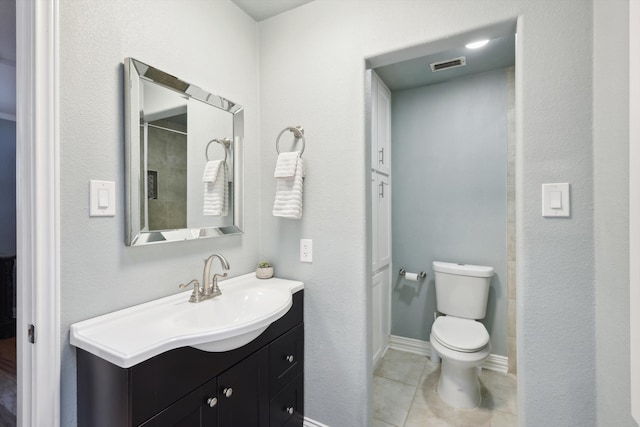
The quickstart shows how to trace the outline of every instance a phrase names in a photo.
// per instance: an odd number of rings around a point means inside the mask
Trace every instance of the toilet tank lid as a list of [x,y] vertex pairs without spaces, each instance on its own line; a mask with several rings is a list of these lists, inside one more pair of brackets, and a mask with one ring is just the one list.
[[481,277],[491,277],[494,272],[494,267],[465,264],[461,264],[433,261],[433,270],[437,272],[466,276]]

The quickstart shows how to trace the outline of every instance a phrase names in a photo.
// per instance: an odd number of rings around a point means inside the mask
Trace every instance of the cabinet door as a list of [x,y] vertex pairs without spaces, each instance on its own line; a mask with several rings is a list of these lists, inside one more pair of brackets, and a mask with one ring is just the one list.
[[391,94],[389,90],[386,86],[375,73],[373,73],[372,84],[372,167],[378,171],[388,175],[391,171],[391,155],[390,151],[391,143]]
[[144,427],[215,427],[219,426],[218,421],[218,407],[217,386],[216,377],[176,402],[149,420],[140,425]]
[[301,372],[271,400],[270,423],[270,427],[303,427],[304,404],[303,395],[303,375]]
[[380,269],[390,263],[391,257],[391,192],[390,177],[381,174],[377,174],[377,221],[376,225],[377,231],[377,269]]
[[372,277],[372,345],[373,363],[374,369],[380,359],[382,351],[382,313],[381,309],[382,293],[382,288],[381,284],[382,280],[382,273],[378,273]]
[[380,288],[380,327],[381,334],[380,338],[381,344],[381,355],[383,355],[389,345],[391,329],[391,266],[390,266],[379,273],[381,275]]
[[374,369],[383,355],[389,345],[390,334],[391,302],[391,285],[390,266],[373,275],[372,282],[372,345],[373,363]]
[[269,422],[269,401],[268,378],[269,373],[268,346],[260,350],[223,373],[218,377],[219,415],[219,425],[226,427],[267,427]]

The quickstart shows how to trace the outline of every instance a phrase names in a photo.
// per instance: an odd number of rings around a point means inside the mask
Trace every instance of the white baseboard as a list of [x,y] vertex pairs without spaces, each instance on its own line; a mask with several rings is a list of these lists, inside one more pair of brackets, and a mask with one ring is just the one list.
[[311,419],[307,417],[304,417],[303,423],[303,427],[330,427],[326,425]]
[[508,373],[508,357],[503,356],[494,354],[490,354],[486,361],[482,364],[482,368],[485,369],[503,373]]
[[[431,354],[431,347],[429,342],[415,339],[391,335],[389,347],[397,350],[409,352],[422,355],[429,357]],[[504,356],[494,354],[490,354],[486,361],[482,364],[482,368],[503,373],[508,373],[508,358]]]
[[397,350],[409,352],[422,355],[429,357],[431,353],[431,348],[429,342],[415,339],[391,335],[390,340],[389,347]]

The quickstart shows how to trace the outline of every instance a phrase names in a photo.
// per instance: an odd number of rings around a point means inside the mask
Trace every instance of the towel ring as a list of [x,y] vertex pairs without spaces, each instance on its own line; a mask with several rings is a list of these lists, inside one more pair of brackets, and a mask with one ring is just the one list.
[[225,163],[227,160],[227,150],[230,146],[231,142],[229,138],[224,138],[220,139],[214,139],[210,141],[207,145],[205,149],[205,156],[207,161],[210,161],[208,154],[208,151],[210,144],[214,142],[222,144],[223,146],[225,156],[224,159]]
[[304,129],[300,126],[296,127],[287,127],[280,132],[277,137],[276,144],[276,150],[279,155],[280,153],[279,148],[279,144],[280,138],[285,131],[291,131],[294,135],[295,140],[302,139],[302,148],[300,151],[300,157],[303,153],[306,145],[304,134]]

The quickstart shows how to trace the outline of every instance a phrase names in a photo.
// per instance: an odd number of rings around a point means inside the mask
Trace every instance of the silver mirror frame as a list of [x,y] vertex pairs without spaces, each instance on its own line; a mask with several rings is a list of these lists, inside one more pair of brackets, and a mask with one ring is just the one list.
[[[125,58],[124,63],[124,77],[125,147],[125,188],[126,192],[125,207],[126,220],[125,231],[125,242],[127,246],[136,246],[166,242],[190,240],[239,234],[243,234],[243,150],[244,128],[244,107],[220,96],[212,94],[200,88],[132,58]],[[233,225],[217,227],[202,227],[168,230],[146,231],[142,229],[140,221],[141,213],[141,199],[144,195],[141,187],[143,171],[139,167],[141,159],[140,140],[140,89],[142,80],[146,80],[175,91],[188,98],[200,101],[231,114],[233,122],[233,139],[231,147],[233,160]],[[161,76],[162,82],[157,81],[157,76]]]

